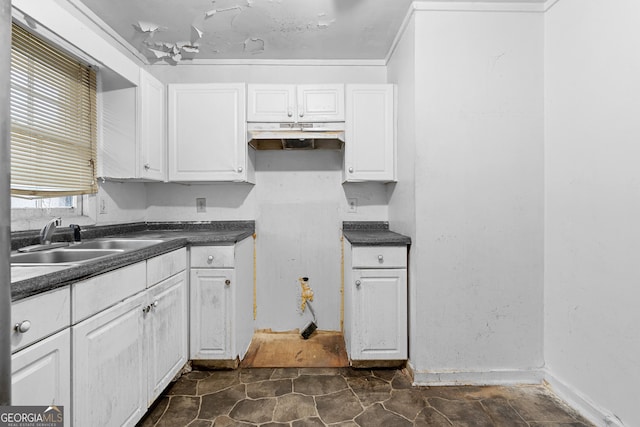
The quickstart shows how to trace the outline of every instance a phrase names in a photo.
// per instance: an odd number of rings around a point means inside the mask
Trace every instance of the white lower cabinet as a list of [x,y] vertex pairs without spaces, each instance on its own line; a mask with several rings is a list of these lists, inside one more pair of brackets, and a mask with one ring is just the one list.
[[370,270],[354,270],[353,274],[354,288],[352,288],[353,302],[352,306],[353,312],[351,359],[356,360],[401,360],[407,358],[407,327],[406,306],[407,302],[406,287],[406,269],[378,270]]
[[371,246],[363,247],[353,247],[345,240],[345,314],[344,333],[347,352],[352,362],[365,361],[399,361],[407,359],[408,351],[407,324],[407,253],[406,246],[394,247]]
[[146,315],[147,347],[148,378],[147,405],[151,405],[173,378],[187,362],[187,337],[188,326],[186,273],[183,272],[164,281],[149,290],[149,311]]
[[40,406],[49,405],[64,406],[64,426],[70,426],[71,397],[70,370],[70,329],[66,328],[54,335],[13,354],[11,359],[12,367],[12,405],[33,405]]
[[[113,271],[73,286],[102,288],[103,283],[110,282],[119,289],[127,286],[137,293],[115,304],[112,298],[104,298],[106,307],[97,305],[95,296],[88,292],[71,292],[79,298],[74,299],[72,313],[78,313],[77,324],[72,325],[73,418],[74,426],[135,426],[151,404],[187,361],[188,306],[186,272],[186,249],[181,249],[132,266]],[[93,303],[90,314],[81,308]],[[147,277],[155,277],[156,283],[147,283]],[[162,275],[158,275],[158,266],[164,266]],[[151,265],[154,275],[148,270]]]
[[74,426],[88,426],[92,425],[111,426],[134,426],[146,411],[146,381],[143,309],[147,301],[147,296],[143,293],[89,318],[73,327],[73,400]]
[[191,281],[191,320],[192,324],[191,333],[191,359],[232,359],[232,337],[231,322],[233,297],[232,293],[233,269],[198,269],[191,269],[190,277]]
[[253,239],[247,238],[231,246],[193,246],[190,250],[190,359],[195,360],[223,360],[227,361],[242,360],[249,346],[253,333]]
[[11,308],[11,332],[12,405],[30,405],[37,406],[54,405],[64,407],[64,425],[68,427],[71,423],[71,380],[70,313],[71,295],[69,285],[14,302]]

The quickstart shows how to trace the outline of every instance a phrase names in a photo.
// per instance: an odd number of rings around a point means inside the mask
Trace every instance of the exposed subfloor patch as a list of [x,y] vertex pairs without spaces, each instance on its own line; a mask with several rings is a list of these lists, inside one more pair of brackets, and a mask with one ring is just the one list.
[[193,371],[186,374],[166,389],[163,395],[137,427],[287,426],[291,427],[314,426],[388,427],[407,426],[527,426],[531,427],[554,426],[592,426],[543,386],[490,386],[414,387],[405,373],[399,370],[360,370],[349,368],[265,368],[210,371]]
[[298,332],[255,332],[249,348],[240,366],[244,368],[312,368],[343,367],[349,366],[343,335],[339,332],[327,331],[315,331],[308,339],[304,340]]

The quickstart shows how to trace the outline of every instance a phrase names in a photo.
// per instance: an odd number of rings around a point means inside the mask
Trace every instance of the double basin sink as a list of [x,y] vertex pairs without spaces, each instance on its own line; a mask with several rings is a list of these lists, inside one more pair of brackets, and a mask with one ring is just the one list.
[[11,255],[11,266],[63,265],[80,264],[96,260],[96,259],[129,251],[141,249],[163,242],[163,240],[155,239],[103,239],[74,244],[60,248],[39,250],[31,252],[18,253]]

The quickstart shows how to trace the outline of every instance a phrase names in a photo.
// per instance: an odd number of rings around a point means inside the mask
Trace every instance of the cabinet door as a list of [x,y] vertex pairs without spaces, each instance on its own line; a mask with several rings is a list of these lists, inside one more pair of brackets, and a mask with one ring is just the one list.
[[140,178],[162,181],[166,179],[166,146],[165,123],[165,86],[146,71],[141,70],[139,92],[138,114],[139,120],[139,158],[138,165]]
[[38,342],[12,355],[12,405],[33,405],[37,406],[50,405],[64,406],[64,426],[71,426],[71,383],[70,330],[68,328],[48,338]]
[[351,337],[352,347],[351,358],[355,360],[401,360],[407,358],[407,300],[406,269],[368,269],[366,270],[353,270],[353,285],[352,289],[353,313],[351,328]]
[[248,107],[247,120],[250,122],[295,122],[296,94],[295,85],[278,85],[268,84],[262,85],[250,84],[248,87]]
[[233,269],[192,269],[190,276],[190,359],[229,359],[235,357],[232,353],[232,333],[231,329],[233,312],[232,289]]
[[75,426],[90,426],[98,422],[105,426],[134,426],[146,411],[147,407],[146,396],[147,374],[144,347],[143,320],[143,308],[146,295],[140,294],[73,326],[73,409]]
[[187,361],[187,335],[188,331],[186,274],[184,271],[169,278],[150,289],[148,303],[151,308],[146,315],[145,325],[148,347],[148,389],[147,404],[150,405],[160,394]]
[[345,121],[345,117],[344,110],[345,106],[344,91],[344,85],[340,84],[335,84],[331,85],[301,85],[297,86],[297,116],[296,120],[299,122],[341,122]]
[[395,115],[394,85],[346,85],[346,94],[345,147],[344,166],[344,181],[376,181],[389,182],[396,181]]
[[246,140],[245,91],[245,84],[177,84],[168,86],[169,181],[245,181],[249,179],[248,145]]

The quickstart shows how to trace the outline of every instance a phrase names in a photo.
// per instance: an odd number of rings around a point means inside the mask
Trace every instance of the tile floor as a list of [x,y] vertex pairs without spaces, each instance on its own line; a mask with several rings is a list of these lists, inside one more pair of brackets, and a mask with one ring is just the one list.
[[169,387],[138,426],[147,427],[282,426],[298,427],[307,426],[384,427],[407,426],[592,426],[552,395],[544,386],[486,387],[463,386],[449,387],[412,387],[408,378],[402,370],[358,370],[347,368],[262,368],[215,371],[194,371],[187,373]]

